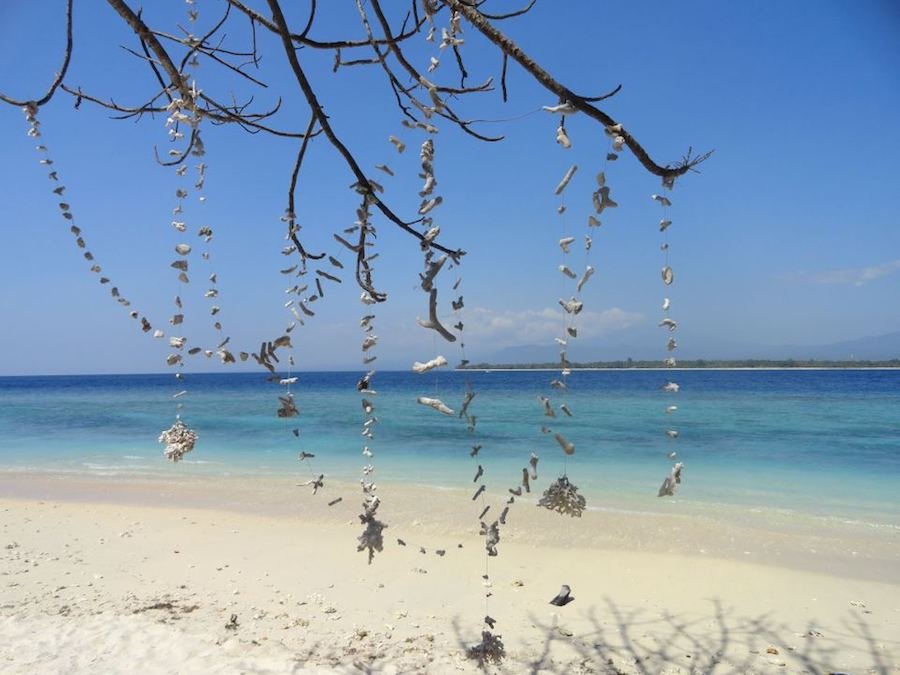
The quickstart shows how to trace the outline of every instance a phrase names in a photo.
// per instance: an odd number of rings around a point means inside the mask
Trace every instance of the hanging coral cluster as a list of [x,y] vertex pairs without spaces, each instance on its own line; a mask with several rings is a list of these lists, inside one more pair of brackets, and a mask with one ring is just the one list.
[[[678,327],[677,322],[670,317],[671,300],[668,292],[674,282],[674,273],[669,263],[669,252],[668,231],[672,223],[668,215],[668,209],[671,205],[671,201],[666,195],[654,194],[651,198],[660,205],[663,211],[663,217],[659,222],[659,230],[663,236],[663,242],[660,247],[663,257],[663,266],[661,270],[661,279],[667,290],[662,303],[663,318],[658,325],[667,331],[666,348],[668,355],[663,362],[668,369],[677,366],[674,354],[678,346],[674,334]],[[658,497],[674,496],[677,488],[681,481],[683,463],[677,461],[677,451],[671,450],[667,455],[672,464],[658,491]],[[667,420],[665,433],[670,442],[675,443],[679,436],[679,431]],[[678,384],[670,380],[661,388],[666,395],[676,395],[681,388]],[[669,404],[665,408],[665,414],[668,419],[678,411],[678,406]],[[663,186],[669,190],[674,186],[674,179],[663,179]]]

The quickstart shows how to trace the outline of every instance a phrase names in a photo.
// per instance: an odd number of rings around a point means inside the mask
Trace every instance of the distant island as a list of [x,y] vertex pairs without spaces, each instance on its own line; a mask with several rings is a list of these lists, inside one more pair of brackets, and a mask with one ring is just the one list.
[[[707,359],[679,360],[676,367],[686,369],[731,369],[816,368],[854,369],[865,368],[900,368],[900,358],[885,360],[847,360],[785,359]],[[665,366],[661,360],[637,360],[631,358],[622,360],[568,363],[569,369],[657,369]],[[558,362],[499,364],[481,362],[476,364],[468,364],[459,369],[478,370],[490,370],[559,369],[562,365]]]

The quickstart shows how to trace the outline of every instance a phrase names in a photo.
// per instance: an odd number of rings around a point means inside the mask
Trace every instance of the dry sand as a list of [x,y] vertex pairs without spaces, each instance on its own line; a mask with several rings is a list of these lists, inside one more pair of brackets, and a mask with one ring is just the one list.
[[[736,522],[698,517],[593,512],[574,520],[540,510],[522,499],[513,506],[496,558],[490,559],[490,588],[483,586],[485,558],[468,493],[383,485],[381,515],[388,524],[385,551],[368,566],[365,554],[355,552],[359,487],[329,485],[325,495],[313,496],[286,480],[132,480],[5,474],[0,484],[0,673],[103,673],[476,672],[478,664],[465,658],[465,647],[478,641],[487,602],[508,653],[500,672],[617,673],[879,673],[900,672],[900,536],[895,532],[803,532],[794,524]],[[571,585],[575,601],[561,609],[548,604],[563,582]],[[341,494],[344,501],[329,509],[325,502]]]

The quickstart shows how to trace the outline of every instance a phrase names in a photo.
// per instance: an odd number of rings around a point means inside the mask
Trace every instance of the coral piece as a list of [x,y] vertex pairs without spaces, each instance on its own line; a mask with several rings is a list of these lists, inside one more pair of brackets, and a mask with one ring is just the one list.
[[159,437],[158,442],[166,444],[165,453],[166,458],[174,462],[178,462],[189,452],[193,449],[198,437],[194,431],[188,428],[180,418],[177,418],[174,424],[168,429],[162,432]]
[[568,301],[561,299],[559,301],[560,306],[562,306],[567,313],[575,315],[579,314],[582,310],[583,306],[582,302],[573,297]]
[[447,365],[448,363],[447,359],[444,356],[440,355],[426,362],[414,362],[412,369],[415,372],[421,374],[433,369]]
[[466,654],[469,659],[477,660],[482,668],[487,663],[500,663],[506,654],[504,646],[500,635],[495,635],[488,631],[482,631],[482,641],[479,643],[468,648]]
[[284,418],[293,417],[299,415],[299,411],[295,404],[293,395],[289,393],[285,396],[279,396],[278,398],[281,405],[277,411],[277,417]]
[[358,541],[357,552],[368,549],[368,563],[371,564],[374,557],[375,552],[382,552],[384,543],[383,536],[383,530],[388,526],[375,518],[373,513],[367,513],[359,516],[361,521],[365,526],[365,530],[358,536]]
[[567,476],[562,476],[550,485],[538,502],[538,506],[566,515],[580,518],[586,505],[585,498],[578,494],[577,486],[569,482]]
[[544,412],[545,416],[553,418],[557,417],[554,410],[553,410],[551,402],[549,398],[544,396],[539,396],[539,400],[544,408]]
[[537,468],[539,457],[532,451],[529,461],[530,466],[532,471],[531,476],[531,480],[537,480],[538,476],[537,472]]
[[563,192],[570,181],[575,174],[578,168],[577,165],[572,165],[567,171],[555,189],[554,194],[559,195]]
[[488,525],[482,521],[480,524],[481,528],[479,534],[485,537],[485,548],[487,551],[489,556],[494,557],[498,555],[496,547],[500,540],[499,525],[498,521],[494,521],[492,524]]
[[557,442],[564,451],[566,455],[573,455],[575,451],[575,445],[560,434],[556,433],[554,437]]
[[563,584],[559,593],[554,598],[549,601],[549,604],[562,607],[574,601],[575,597],[571,595],[571,590],[569,586],[565,584]]
[[578,282],[576,288],[577,292],[581,292],[584,286],[593,274],[594,274],[595,270],[592,266],[588,265],[585,270],[582,276]]
[[565,126],[560,125],[556,131],[556,142],[560,145],[565,149],[570,149],[572,145],[571,141],[568,136],[564,127]]
[[435,398],[421,397],[417,397],[417,403],[430,407],[448,416],[453,416],[454,412],[440,400]]
[[674,496],[676,491],[677,485],[681,484],[681,475],[683,467],[683,463],[679,462],[672,466],[669,473],[664,480],[658,492],[658,497],[669,496]]

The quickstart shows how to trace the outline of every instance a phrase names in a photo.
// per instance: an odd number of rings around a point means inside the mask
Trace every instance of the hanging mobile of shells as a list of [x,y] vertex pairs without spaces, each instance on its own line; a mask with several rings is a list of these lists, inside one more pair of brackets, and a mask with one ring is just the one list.
[[[54,197],[58,200],[58,205],[62,218],[67,222],[77,248],[82,252],[82,256],[90,265],[90,271],[98,276],[99,284],[110,287],[110,296],[122,307],[129,308],[129,316],[135,320],[139,320],[143,333],[149,333],[154,330],[151,322],[139,312],[132,308],[132,303],[121,293],[119,288],[104,271],[89,249],[81,227],[77,225],[75,216],[68,199],[65,195],[66,187],[61,181],[59,171],[46,146],[38,114],[39,110],[37,104],[29,103],[22,108],[28,126],[27,135],[38,142],[35,148],[39,155],[39,164],[47,169]],[[157,330],[152,335],[157,336],[162,333]]]
[[[169,323],[179,332],[184,333],[184,310],[183,297],[190,281],[188,273],[190,269],[189,257],[194,247],[182,239],[187,231],[187,223],[184,215],[186,202],[190,194],[190,188],[187,184],[187,160],[191,157],[203,158],[205,151],[200,128],[202,116],[197,104],[200,94],[196,80],[192,80],[188,98],[173,97],[167,108],[168,116],[165,123],[171,142],[175,144],[187,144],[182,148],[171,148],[167,154],[172,160],[165,165],[174,166],[179,183],[175,190],[176,204],[173,210],[172,227],[176,234],[174,249],[177,257],[169,266],[177,272],[177,291],[174,298],[174,311]],[[197,435],[183,424],[182,416],[184,409],[183,397],[188,393],[180,384],[184,379],[184,353],[187,340],[185,336],[174,335],[169,337],[169,345],[174,351],[166,357],[166,364],[177,369],[175,377],[179,382],[179,391],[172,397],[176,399],[176,421],[172,428],[160,436],[160,443],[165,438],[185,438],[191,441],[173,448],[168,444],[164,455],[170,460],[177,461],[193,448]],[[210,357],[213,351],[194,347],[186,350],[189,357],[202,352]],[[197,190],[202,189],[205,165],[201,164]],[[206,297],[215,297],[217,292],[214,288],[206,293]],[[197,64],[196,54],[191,62],[193,68]],[[185,141],[185,130],[188,130],[189,136]]]
[[[666,347],[668,354],[664,361],[665,368],[673,368],[677,365],[674,354],[678,346],[674,334],[678,327],[678,323],[670,317],[671,301],[669,289],[674,282],[674,273],[670,265],[668,233],[673,221],[669,217],[668,210],[672,203],[666,195],[654,194],[650,197],[663,208],[663,216],[659,223],[659,231],[664,236],[660,249],[663,254],[663,266],[661,270],[661,278],[668,291],[662,302],[663,319],[657,324],[667,332]],[[666,454],[672,464],[658,491],[658,497],[674,496],[682,477],[683,463],[676,460],[678,456],[676,450],[672,449]],[[678,412],[678,405],[665,405],[664,413],[667,421],[665,433],[670,444],[677,444],[680,433],[669,420]],[[670,380],[661,388],[665,394],[677,394],[681,388],[678,384]],[[663,178],[663,186],[670,191],[674,185],[674,178]]]
[[[585,286],[594,275],[595,269],[591,264],[591,253],[593,245],[593,229],[602,225],[598,217],[607,209],[619,206],[610,196],[610,187],[606,185],[605,167],[596,176],[597,187],[592,194],[593,213],[588,216],[583,241],[583,270],[579,271],[569,260],[578,239],[566,232],[567,216],[564,192],[578,171],[578,165],[570,165],[554,189],[554,195],[561,196],[562,201],[556,209],[561,218],[562,230],[558,245],[562,259],[557,269],[564,278],[564,283],[574,286],[568,299],[562,297],[558,302],[563,311],[563,333],[554,339],[560,350],[560,375],[550,383],[552,389],[556,390],[563,401],[555,406],[549,396],[540,396],[539,400],[545,416],[560,422],[575,415],[567,400],[571,370],[568,354],[570,342],[578,337],[577,320],[584,307],[582,296]],[[578,494],[577,487],[568,480],[567,472],[568,458],[575,454],[575,443],[548,425],[542,425],[541,432],[552,437],[563,452],[564,460],[563,475],[544,492],[537,505],[571,516],[580,516],[585,504],[585,498]],[[565,131],[565,117],[577,111],[567,100],[558,105],[544,107],[545,111],[560,115],[560,125],[557,131],[557,142],[565,149],[571,148],[571,141]],[[620,135],[621,127],[617,126],[606,129],[611,145],[604,164],[615,160],[624,140]],[[537,478],[537,455],[533,453],[530,461],[533,479]],[[528,490],[529,470],[523,469],[523,487]],[[557,410],[563,415],[559,418]]]
[[[388,526],[376,517],[381,501],[376,493],[377,485],[371,477],[375,470],[374,461],[374,453],[369,445],[374,443],[374,430],[378,420],[372,400],[378,393],[371,386],[375,371],[370,369],[357,383],[357,390],[362,397],[361,401],[364,418],[362,433],[364,440],[362,453],[366,462],[362,469],[363,476],[360,481],[363,494],[362,506],[363,512],[358,516],[363,527],[363,531],[358,537],[357,552],[367,551],[369,565],[373,560],[376,552],[383,552],[384,540],[383,532]],[[373,323],[375,316],[369,309],[359,322],[364,334],[361,346],[363,364],[367,366],[376,360],[375,348],[378,340]],[[371,214],[368,194],[364,194],[361,205],[357,210],[357,220],[354,226],[361,229],[366,236],[375,236],[375,229],[370,222]],[[367,308],[376,302],[370,293],[363,291],[360,299],[362,304]]]

